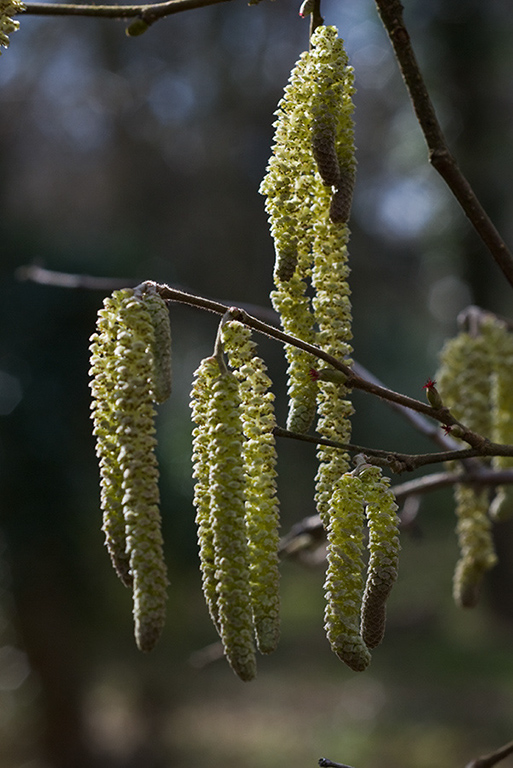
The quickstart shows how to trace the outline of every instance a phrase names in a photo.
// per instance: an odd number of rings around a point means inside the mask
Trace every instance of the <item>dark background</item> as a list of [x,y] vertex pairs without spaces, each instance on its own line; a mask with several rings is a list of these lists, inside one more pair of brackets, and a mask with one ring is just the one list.
[[[8,768],[183,768],[192,764],[209,768],[314,766],[321,755],[362,768],[454,768],[510,739],[513,704],[511,525],[496,530],[502,564],[490,575],[480,607],[465,613],[451,603],[451,577],[457,554],[451,491],[433,493],[423,501],[419,519],[421,537],[404,536],[400,580],[390,600],[388,634],[363,676],[350,672],[331,652],[323,632],[323,572],[283,564],[283,639],[276,654],[260,660],[257,681],[243,685],[222,660],[198,669],[191,655],[217,640],[201,596],[191,498],[189,393],[194,369],[213,348],[217,319],[185,306],[172,306],[174,390],[171,400],[160,408],[158,426],[163,521],[171,583],[167,627],[158,648],[148,657],[138,653],[133,642],[130,595],[112,573],[99,525],[98,476],[89,416],[88,343],[105,291],[69,290],[20,281],[19,268],[32,262],[59,271],[138,281],[152,278],[235,304],[269,305],[274,252],[258,187],[271,149],[273,113],[294,62],[308,43],[308,22],[298,18],[299,3],[283,0],[248,7],[242,0],[164,18],[140,38],[127,39],[122,21],[25,16],[0,59],[0,590],[0,766]],[[425,378],[435,373],[440,343],[455,332],[457,313],[471,302],[511,317],[511,291],[426,158],[426,148],[371,0],[323,0],[325,22],[337,25],[356,71],[356,131],[359,166],[351,228],[355,358],[391,387],[419,398]],[[513,10],[508,0],[409,0],[405,17],[450,145],[506,240],[513,243]],[[428,451],[432,446],[380,403],[356,394],[353,440],[362,444],[407,451]],[[288,442],[279,443],[283,530],[313,511],[314,448]],[[281,346],[264,338],[259,344],[274,380],[280,423],[286,408]]]

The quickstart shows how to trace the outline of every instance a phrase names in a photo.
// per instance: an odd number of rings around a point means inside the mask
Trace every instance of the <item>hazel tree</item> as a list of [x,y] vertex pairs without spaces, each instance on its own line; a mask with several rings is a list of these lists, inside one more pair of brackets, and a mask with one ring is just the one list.
[[[353,361],[351,294],[351,200],[357,177],[357,155],[354,142],[354,72],[337,29],[322,19],[320,0],[306,0],[298,10],[310,27],[310,46],[294,65],[276,112],[274,141],[261,187],[275,253],[271,301],[278,323],[268,323],[257,314],[147,279],[136,287],[120,287],[104,299],[90,343],[92,419],[100,472],[100,498],[106,547],[119,578],[132,593],[136,644],[142,652],[152,651],[165,624],[168,578],[163,552],[154,419],[156,406],[172,395],[170,305],[176,302],[219,315],[221,322],[209,356],[198,362],[190,395],[193,425],[192,466],[200,570],[206,605],[230,666],[244,682],[257,674],[257,651],[267,655],[277,648],[280,632],[279,562],[293,550],[301,549],[307,523],[280,539],[277,460],[280,439],[302,440],[317,450],[318,467],[313,495],[318,516],[308,521],[309,532],[315,527],[326,547],[325,628],[330,648],[351,671],[364,673],[385,637],[386,612],[400,564],[401,501],[445,485],[454,487],[456,536],[461,554],[454,568],[453,592],[457,610],[476,606],[484,579],[497,562],[492,535],[494,525],[513,514],[513,427],[512,374],[513,334],[511,321],[475,307],[462,314],[459,333],[441,349],[439,370],[424,385],[426,399],[416,399],[384,386]],[[513,257],[450,153],[417,64],[398,0],[376,0],[428,147],[430,162],[443,178],[512,288]],[[30,13],[126,19],[128,36],[140,36],[162,17],[222,0],[174,0],[154,5],[110,6],[0,2],[0,45],[5,47]],[[415,455],[351,443],[352,391],[360,390],[389,404],[437,443],[440,450]],[[288,418],[285,429],[277,424],[271,378],[256,345],[261,334],[283,345],[287,363]],[[394,479],[402,473],[443,464],[445,469],[402,484]],[[27,268],[25,276],[42,283],[53,278],[41,268]],[[508,745],[489,757],[489,766],[513,751]],[[326,758],[321,765],[339,766]]]

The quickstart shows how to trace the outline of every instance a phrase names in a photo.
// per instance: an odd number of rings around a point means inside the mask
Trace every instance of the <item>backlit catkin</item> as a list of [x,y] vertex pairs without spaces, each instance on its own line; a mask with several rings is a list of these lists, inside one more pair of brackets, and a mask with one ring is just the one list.
[[360,634],[360,619],[363,587],[364,511],[364,493],[361,479],[351,473],[346,473],[340,479],[336,490],[331,499],[329,516],[327,560],[328,566],[324,588],[326,600],[325,619],[325,627],[332,650],[354,671],[363,671],[369,664],[371,659],[369,651]]
[[195,481],[193,503],[196,509],[196,522],[203,593],[213,622],[219,632],[219,613],[213,527],[211,507],[210,479],[211,439],[208,428],[208,412],[215,379],[219,376],[219,367],[215,358],[211,357],[203,360],[195,373],[195,379],[191,394],[191,416],[196,425],[193,431],[193,450],[192,454],[193,470],[193,477]]
[[93,414],[103,488],[110,491],[102,495],[107,543],[112,552],[114,546],[109,537],[115,530],[117,548],[121,553],[123,546],[121,515],[124,522],[125,554],[129,559],[129,573],[124,575],[125,584],[133,580],[135,634],[138,647],[144,651],[152,650],[164,626],[167,580],[163,552],[159,506],[158,469],[155,455],[154,410],[152,399],[153,352],[154,334],[150,316],[141,297],[131,290],[117,291],[104,302],[104,309],[99,312],[98,333],[93,336],[91,347]]
[[207,417],[210,457],[209,484],[218,599],[219,627],[227,659],[235,672],[242,680],[250,680],[256,675],[256,664],[254,644],[254,631],[251,602],[249,564],[245,517],[245,483],[242,453],[243,434],[240,413],[240,400],[238,384],[232,373],[225,371],[213,382]]
[[[492,436],[496,409],[492,408],[492,390],[496,360],[497,321],[493,316],[483,316],[478,329],[472,334],[463,331],[445,344],[441,354],[441,363],[437,378],[438,389],[444,404],[450,408],[454,415],[472,430],[486,437]],[[474,607],[477,602],[484,573],[495,565],[496,561],[489,516],[489,493],[487,488],[457,485],[454,492],[457,518],[457,532],[460,550],[460,558],[456,567],[453,585],[454,600],[463,607]]]
[[152,353],[153,357],[153,371],[151,381],[152,386],[153,400],[159,404],[164,402],[170,397],[172,386],[171,357],[171,331],[168,306],[156,291],[152,283],[146,283],[147,289],[143,296],[144,305],[149,314],[153,329]]
[[241,397],[241,413],[244,437],[243,450],[245,476],[246,508],[246,530],[248,543],[251,599],[257,645],[261,653],[269,653],[275,650],[279,639],[279,617],[280,611],[278,555],[279,537],[279,510],[276,492],[276,450],[273,430],[276,425],[274,410],[274,395],[268,390],[272,382],[266,374],[266,367],[262,359],[256,355],[256,345],[251,339],[251,331],[239,322],[234,320],[223,325],[222,335],[225,352],[239,382]]
[[497,561],[491,534],[491,524],[488,515],[489,500],[488,495],[488,489],[475,490],[468,486],[458,485],[455,490],[456,508],[458,519],[457,530],[460,549],[460,557],[455,570],[453,585],[453,594],[456,603],[463,607],[474,607],[478,601],[482,581],[485,573],[493,567]]
[[19,29],[19,21],[18,21],[12,17],[26,10],[25,4],[19,0],[0,0],[0,56],[1,54],[1,47],[8,48],[10,43],[9,36],[11,34]]
[[400,546],[398,532],[397,506],[393,492],[389,489],[389,479],[382,476],[381,469],[375,466],[363,465],[359,471],[359,476],[362,480],[369,537],[369,558],[366,583],[362,602],[361,629],[362,638],[369,649],[373,649],[381,643],[385,632],[386,612],[386,602],[397,578]]
[[[507,328],[505,324],[496,320],[494,365],[491,388],[492,431],[491,437],[494,442],[513,445],[513,335]],[[491,504],[489,512],[492,519],[498,521],[503,521],[513,517],[513,485],[497,486],[496,495]],[[513,457],[497,456],[492,458],[492,466],[498,470],[513,470]]]
[[[271,296],[275,309],[279,312],[284,330],[305,341],[321,343],[322,334],[316,338],[314,323],[330,322],[322,313],[323,299],[312,309],[306,292],[315,259],[316,248],[335,221],[340,226],[345,224],[349,215],[349,177],[353,178],[355,167],[352,114],[353,74],[335,28],[319,26],[312,35],[310,51],[303,54],[293,70],[278,109],[273,153],[260,191],[267,196],[266,204],[276,249],[275,288]],[[287,346],[290,406],[287,426],[289,430],[302,432],[308,429],[315,413],[316,386],[308,374],[313,362],[311,356],[301,350]],[[343,227],[343,239],[337,238],[338,255],[346,262],[344,246],[348,236],[347,228]],[[330,205],[336,213],[330,218]]]

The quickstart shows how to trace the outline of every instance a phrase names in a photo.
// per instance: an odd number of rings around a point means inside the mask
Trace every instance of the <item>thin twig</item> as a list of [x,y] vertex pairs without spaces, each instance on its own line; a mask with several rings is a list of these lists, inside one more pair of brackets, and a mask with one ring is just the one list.
[[468,763],[466,768],[491,768],[500,761],[512,754],[513,754],[513,740],[492,753],[478,758]]
[[414,53],[409,34],[403,21],[403,7],[400,0],[375,0],[380,16],[389,36],[417,117],[429,149],[429,158],[432,165],[442,177],[456,198],[478,234],[502,271],[509,283],[513,286],[513,256],[482,206],[468,181],[459,168],[449,149],[437,117]]
[[[450,458],[461,458],[474,456],[513,455],[513,447],[494,444],[468,429],[454,418],[448,409],[444,408],[437,409],[426,403],[396,392],[356,374],[347,364],[315,346],[284,332],[280,329],[249,314],[245,310],[175,288],[165,284],[158,284],[152,281],[146,281],[166,300],[199,308],[217,314],[223,315],[229,310],[233,317],[254,330],[278,341],[303,350],[312,355],[312,366],[317,358],[322,360],[333,368],[342,372],[346,377],[346,386],[364,391],[381,399],[413,410],[430,417],[448,427],[458,425],[462,439],[478,452],[460,452],[457,457],[449,451]],[[56,279],[52,282],[50,271],[35,267],[23,267],[18,273],[22,278],[65,287],[77,287],[72,280],[68,280],[64,273],[56,273]],[[97,287],[102,278],[87,278]],[[443,453],[444,458],[438,460],[448,460]]]
[[86,275],[58,272],[46,269],[37,265],[26,265],[18,268],[15,273],[15,277],[21,281],[28,281],[50,286],[71,289],[79,289],[109,291],[130,287],[136,287],[139,281],[134,279],[109,278]]
[[[410,471],[432,464],[453,461],[457,461],[486,456],[513,456],[513,445],[505,445],[486,442],[481,448],[473,448],[457,450],[453,450],[424,454],[407,454],[390,450],[377,449],[335,441],[315,435],[296,433],[276,426],[273,433],[278,437],[287,438],[319,445],[325,445],[356,453],[363,453],[368,456],[383,460],[375,463],[384,464],[395,472]],[[481,472],[467,473],[467,476],[480,476]]]
[[127,18],[138,16],[150,23],[162,17],[185,11],[208,6],[232,0],[168,0],[168,2],[148,4],[130,5],[97,5],[62,3],[25,3],[25,13],[36,15],[66,15],[111,18]]
[[318,761],[318,765],[322,768],[350,768],[352,767],[341,763],[331,761],[330,759],[324,758],[320,758]]

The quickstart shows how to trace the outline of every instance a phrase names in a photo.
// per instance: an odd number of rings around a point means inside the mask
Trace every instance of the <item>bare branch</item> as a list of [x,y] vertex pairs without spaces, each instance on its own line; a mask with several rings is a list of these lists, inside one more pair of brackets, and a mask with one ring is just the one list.
[[490,768],[500,761],[512,754],[513,754],[513,740],[492,753],[478,758],[468,763],[466,768]]
[[320,758],[318,761],[318,765],[322,768],[350,768],[352,767],[341,763],[331,761],[330,759],[324,758]]
[[[445,453],[435,461],[443,461],[455,458],[466,458],[474,456],[513,455],[513,448],[490,443],[487,439],[471,431],[453,417],[448,408],[434,408],[429,404],[401,394],[360,376],[344,362],[332,356],[315,346],[284,332],[280,329],[251,315],[243,309],[230,306],[221,302],[192,294],[165,284],[158,284],[152,281],[145,281],[154,287],[164,300],[184,304],[222,315],[230,311],[233,317],[256,331],[285,344],[289,344],[303,350],[312,355],[312,366],[317,358],[323,361],[346,376],[346,385],[350,388],[360,389],[381,399],[426,415],[448,427],[458,426],[461,438],[478,452],[448,452],[448,459]],[[49,271],[38,267],[22,267],[17,274],[22,279],[28,279],[45,284],[51,284],[69,288],[83,287],[106,288],[104,278],[79,277]],[[114,287],[121,287],[117,278]],[[426,463],[432,462],[427,458]]]
[[513,286],[513,256],[480,203],[471,186],[459,168],[448,147],[416,59],[408,32],[403,21],[403,7],[400,0],[375,0],[379,13],[390,39],[418,120],[428,146],[430,162],[444,180],[456,198],[478,234],[502,271],[509,283]]
[[189,10],[208,6],[232,0],[168,0],[168,2],[136,5],[96,5],[61,3],[25,3],[25,14],[40,15],[63,15],[114,18],[127,18],[139,16],[149,23],[166,16]]

